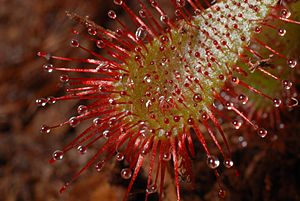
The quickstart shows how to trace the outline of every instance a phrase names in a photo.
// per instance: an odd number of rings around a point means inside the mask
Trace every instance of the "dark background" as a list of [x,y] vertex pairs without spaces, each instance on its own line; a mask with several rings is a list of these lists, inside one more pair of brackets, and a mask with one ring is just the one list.
[[[112,1],[91,0],[87,1],[57,0],[46,1],[34,0],[0,0],[0,196],[0,200],[9,201],[44,201],[57,200],[92,201],[121,200],[123,194],[127,184],[119,179],[119,166],[110,165],[100,174],[88,170],[64,195],[58,195],[58,190],[63,184],[85,161],[76,159],[76,155],[71,156],[61,163],[53,165],[47,164],[53,150],[60,148],[66,143],[65,139],[74,133],[79,133],[78,129],[61,128],[47,136],[39,134],[40,126],[46,122],[52,124],[66,120],[75,108],[77,102],[71,102],[67,104],[57,104],[49,108],[38,109],[34,103],[36,98],[61,94],[61,89],[57,86],[58,80],[58,74],[54,73],[50,74],[43,71],[42,66],[46,61],[36,56],[37,51],[42,50],[65,56],[75,55],[80,56],[81,53],[69,47],[69,43],[72,36],[71,31],[74,23],[65,16],[65,10],[73,11],[83,16],[87,15],[99,24],[110,26],[106,12],[113,7]],[[246,147],[238,146],[234,149],[234,157],[240,176],[236,178],[234,170],[225,170],[221,177],[228,195],[226,200],[237,201],[300,200],[299,185],[300,177],[299,124],[299,111],[293,111],[285,114],[293,117],[293,121],[287,122],[286,128],[279,136],[277,140],[264,142],[263,143],[256,139],[249,141]],[[196,189],[182,188],[183,200],[217,200],[217,190],[216,179],[206,166],[203,161],[194,161],[196,172]],[[139,178],[136,186],[129,199],[134,200],[143,200],[145,178]],[[174,193],[166,191],[166,200],[175,200]],[[152,200],[156,200],[156,195],[152,195]]]

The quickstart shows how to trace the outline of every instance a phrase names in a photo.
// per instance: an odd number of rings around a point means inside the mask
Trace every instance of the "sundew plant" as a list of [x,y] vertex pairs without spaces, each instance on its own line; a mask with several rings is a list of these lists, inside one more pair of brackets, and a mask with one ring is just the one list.
[[[79,104],[77,110],[78,114],[61,123],[51,126],[43,125],[40,132],[47,134],[54,128],[65,126],[75,127],[85,121],[90,122],[89,126],[64,147],[53,152],[50,163],[62,160],[68,152],[75,149],[81,154],[92,152],[90,160],[59,190],[63,192],[88,168],[92,167],[100,172],[105,164],[110,162],[113,158],[118,161],[126,161],[127,167],[120,172],[122,178],[130,181],[124,199],[126,200],[142,167],[147,173],[147,181],[145,185],[145,201],[153,192],[158,192],[162,201],[166,171],[170,171],[171,166],[178,201],[181,197],[180,192],[180,182],[194,183],[193,159],[198,151],[193,147],[196,141],[201,144],[207,159],[207,166],[218,176],[218,167],[223,165],[227,168],[232,168],[234,164],[232,160],[230,134],[224,131],[224,127],[231,125],[235,129],[247,128],[251,134],[264,139],[270,134],[266,127],[271,128],[275,125],[283,125],[280,116],[283,111],[298,105],[297,94],[294,87],[294,72],[298,65],[297,55],[286,53],[285,49],[292,48],[292,42],[287,40],[289,31],[283,27],[289,23],[296,26],[300,24],[293,16],[288,1],[270,0],[221,0],[217,1],[201,0],[134,0],[139,7],[138,11],[131,9],[126,0],[114,0],[115,6],[119,6],[125,11],[131,21],[125,22],[118,18],[117,13],[113,10],[108,10],[108,17],[117,24],[114,30],[105,29],[86,18],[67,11],[67,16],[84,27],[84,31],[73,30],[74,38],[70,43],[71,47],[89,53],[89,58],[77,58],[58,56],[45,52],[38,52],[38,56],[42,57],[48,61],[43,67],[48,72],[61,71],[60,81],[65,84],[65,96],[42,98],[35,100],[40,107],[60,101],[79,100],[89,104]],[[84,46],[86,40],[95,45],[98,49],[91,49]],[[270,125],[260,121],[262,113],[266,114]],[[219,197],[225,197],[225,191],[220,184]],[[171,8],[164,8],[161,2],[168,2]],[[53,65],[52,60],[62,60],[61,64]],[[222,158],[217,157],[213,149],[217,149]],[[67,64],[77,62],[77,67]]]

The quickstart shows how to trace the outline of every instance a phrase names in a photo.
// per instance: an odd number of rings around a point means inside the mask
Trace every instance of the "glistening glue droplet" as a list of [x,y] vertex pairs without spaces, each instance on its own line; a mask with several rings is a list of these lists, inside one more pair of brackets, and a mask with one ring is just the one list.
[[275,107],[279,107],[281,105],[282,101],[279,99],[275,98],[274,100],[273,98],[273,104]]
[[227,168],[231,168],[234,164],[232,160],[230,159],[225,159],[224,162],[224,166]]
[[123,0],[114,0],[114,3],[117,5],[122,5],[123,4]]
[[287,80],[283,80],[282,83],[283,87],[287,90],[291,89],[291,88],[293,84],[291,81]]
[[157,190],[157,185],[155,184],[151,185],[146,189],[146,191],[149,195],[150,194],[155,193]]
[[103,133],[104,138],[108,139],[110,136],[110,131],[108,130],[104,130]]
[[103,169],[105,163],[103,160],[98,162],[97,163],[95,166],[96,171],[99,172]]
[[265,138],[267,136],[268,132],[266,129],[262,128],[258,128],[257,130],[257,134],[262,138]]
[[243,104],[246,104],[248,101],[248,97],[243,94],[242,94],[238,96],[238,100]]
[[194,94],[193,99],[195,102],[201,102],[202,101],[202,97],[201,94]]
[[171,160],[171,156],[170,152],[167,152],[163,153],[163,160],[166,161],[170,161]]
[[48,101],[47,99],[43,98],[39,98],[38,100],[37,98],[35,102],[37,106],[42,106],[43,107],[44,105],[45,107]]
[[85,146],[81,145],[77,147],[77,151],[81,154],[85,154],[87,152],[87,148]]
[[52,96],[51,96],[47,98],[47,102],[50,104],[55,104],[56,102],[56,98]]
[[220,162],[218,158],[214,156],[208,156],[207,159],[207,163],[208,167],[212,169],[216,169],[220,164]]
[[115,11],[111,10],[109,11],[108,12],[108,17],[112,19],[116,19],[117,15],[116,15]]
[[60,81],[63,83],[67,83],[69,80],[69,76],[67,75],[61,75],[60,77]]
[[89,27],[88,29],[88,33],[93,36],[97,34],[97,32],[93,27]]
[[53,72],[54,68],[52,64],[44,64],[43,67],[44,70],[49,73]]
[[73,39],[72,41],[71,39],[70,46],[73,47],[79,47],[79,42],[77,40]]
[[105,47],[105,42],[103,40],[99,40],[96,42],[96,46],[101,49]]
[[83,105],[79,105],[77,109],[78,114],[83,114],[87,112],[87,106]]
[[96,117],[98,118],[93,119],[93,122],[94,126],[100,126],[102,121],[101,122],[101,118]]
[[59,150],[57,150],[53,152],[52,156],[54,160],[62,160],[64,156],[64,155],[63,151]]
[[289,67],[291,68],[295,68],[297,65],[297,60],[293,59],[289,59],[288,62]]
[[284,36],[286,34],[286,30],[281,28],[279,29],[278,30],[278,35],[280,36]]
[[233,120],[232,122],[232,126],[233,125],[236,130],[237,128],[237,130],[241,127],[242,123],[240,120]]
[[119,162],[123,161],[125,157],[123,153],[118,153],[116,156],[116,160]]
[[142,26],[138,27],[135,33],[135,36],[136,40],[142,40],[146,38],[147,34],[146,28],[147,27]]
[[41,133],[46,134],[50,133],[51,132],[51,128],[49,126],[45,125],[43,125],[40,130]]
[[121,170],[121,177],[124,179],[130,179],[132,175],[132,170],[129,168],[125,168]]
[[80,122],[80,120],[76,117],[71,117],[69,120],[69,125],[72,127],[76,127]]

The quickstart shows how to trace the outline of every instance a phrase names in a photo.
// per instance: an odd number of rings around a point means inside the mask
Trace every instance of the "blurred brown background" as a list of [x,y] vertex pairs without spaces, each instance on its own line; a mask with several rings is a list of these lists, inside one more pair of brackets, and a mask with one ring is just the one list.
[[[80,165],[84,164],[85,160],[76,160],[77,156],[71,156],[62,163],[49,165],[48,160],[54,150],[62,147],[75,131],[68,128],[62,128],[48,136],[44,136],[39,133],[40,126],[46,122],[52,124],[62,121],[69,117],[76,105],[73,101],[69,104],[57,104],[49,108],[37,109],[33,101],[37,98],[60,94],[61,90],[57,85],[58,77],[56,73],[48,74],[42,70],[44,60],[35,56],[38,50],[53,52],[57,55],[72,56],[80,54],[69,47],[69,42],[72,37],[71,31],[73,24],[65,15],[66,10],[72,11],[84,16],[88,15],[99,24],[104,25],[108,24],[106,12],[113,7],[112,1],[100,0],[80,0],[76,1],[68,0],[53,0],[49,1],[31,0],[0,0],[0,200],[7,201],[52,201],[56,200],[93,201],[116,201],[121,199],[127,184],[119,180],[119,167],[110,166],[102,174],[98,174],[93,171],[88,171],[63,195],[58,195],[58,190],[68,178],[74,174]],[[227,199],[233,201],[268,200],[300,200],[299,189],[300,174],[299,149],[299,127],[296,125],[299,119],[299,111],[289,114],[293,116],[294,121],[287,125],[286,131],[277,141],[270,144],[252,142],[242,149],[235,149],[234,158],[238,163],[239,177],[234,176],[234,171],[225,171],[222,178],[229,195]],[[183,189],[183,199],[199,201],[206,200],[216,200],[216,182],[213,175],[202,161],[196,162],[197,180],[196,190]],[[139,178],[135,189],[131,195],[130,200],[143,200],[145,185],[138,186],[140,181],[145,182],[145,178]],[[157,195],[153,195],[150,200],[157,200]],[[166,196],[168,200],[173,200],[172,196]]]

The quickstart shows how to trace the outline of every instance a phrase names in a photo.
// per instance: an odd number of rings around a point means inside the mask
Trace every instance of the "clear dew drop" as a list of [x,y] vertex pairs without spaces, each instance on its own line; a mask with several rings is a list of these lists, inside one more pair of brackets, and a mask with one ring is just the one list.
[[100,118],[96,117],[98,118],[93,119],[93,122],[94,126],[98,126],[101,125],[101,118]]
[[232,124],[234,127],[234,128],[238,130],[239,128],[240,130],[240,128],[242,124],[243,123],[239,120],[234,120],[233,119]]
[[166,161],[170,161],[171,159],[171,153],[170,152],[167,152],[163,153],[163,160]]
[[65,83],[67,83],[69,80],[69,76],[65,74],[63,75],[61,75],[59,79],[60,79],[60,82]]
[[154,185],[149,185],[151,186],[147,187],[146,192],[149,194],[155,193],[157,190],[157,185],[156,184],[152,184]]
[[218,158],[214,156],[208,156],[207,159],[207,163],[208,167],[212,169],[216,169],[220,164],[220,162]]
[[110,136],[110,131],[108,130],[104,130],[103,133],[104,138],[108,139]]
[[225,159],[224,161],[224,165],[226,168],[230,168],[233,167],[234,164],[232,160],[230,159]]
[[151,0],[150,2],[152,7],[157,7],[158,6],[158,2],[157,4],[156,0]]
[[130,179],[132,175],[132,170],[129,168],[125,168],[121,170],[121,177],[124,179]]
[[40,133],[45,134],[49,134],[51,132],[51,128],[50,127],[46,125],[42,125],[41,130],[40,128]]
[[98,162],[97,163],[95,166],[96,171],[99,172],[103,169],[105,163],[103,160]]
[[73,47],[79,47],[80,44],[79,44],[78,40],[73,39],[72,41],[71,39],[70,46]]
[[117,153],[116,158],[117,161],[119,162],[123,161],[125,157],[123,153]]
[[86,113],[88,108],[86,107],[88,106],[83,105],[79,105],[77,109],[78,114],[85,114]]
[[54,68],[52,64],[44,64],[43,67],[44,70],[49,73],[53,72]]
[[261,138],[265,138],[267,136],[268,132],[266,129],[262,128],[258,128],[257,133]]
[[298,62],[296,61],[298,60],[293,59],[289,59],[288,62],[288,66],[291,68],[295,68],[296,67]]
[[116,11],[110,10],[108,12],[108,17],[112,19],[116,19],[117,16],[115,12]]
[[273,104],[275,107],[279,107],[281,105],[282,101],[279,99],[275,98],[274,100],[273,98]]
[[80,122],[80,120],[76,117],[71,117],[68,122],[70,123],[68,124],[72,127],[76,127]]
[[142,26],[138,27],[135,33],[135,37],[137,41],[138,40],[140,41],[145,39],[147,35],[147,32],[146,27]]
[[281,28],[279,29],[278,30],[278,35],[281,36],[285,36],[286,32],[286,30]]
[[83,154],[85,154],[87,151],[87,147],[86,147],[82,145],[78,146],[77,149],[78,153]]
[[150,76],[148,75],[147,75],[142,79],[147,83],[151,83],[151,81],[152,81]]
[[116,123],[117,122],[117,118],[115,117],[113,117],[109,119],[107,123],[108,123],[109,127],[113,127]]
[[281,17],[286,18],[286,19],[290,17],[291,16],[291,12],[287,9],[285,8],[283,9],[282,9],[280,13],[281,15]]
[[238,96],[238,100],[243,104],[246,104],[248,101],[248,97],[246,95],[242,94]]
[[160,21],[164,23],[168,23],[169,19],[170,18],[166,15],[162,15],[160,18]]
[[116,103],[116,101],[115,100],[111,98],[111,99],[108,100],[108,103],[112,105],[115,105]]
[[291,81],[287,80],[283,80],[282,83],[283,87],[287,90],[291,89],[291,88],[293,84]]
[[193,98],[194,102],[201,102],[202,101],[202,97],[201,94],[194,94]]
[[46,98],[39,98],[38,100],[37,98],[35,102],[37,106],[41,106],[42,107],[47,106],[45,105],[49,102],[48,101]]
[[196,9],[195,11],[194,9],[194,14],[196,15],[200,15],[201,14],[201,10],[200,9]]
[[116,33],[118,37],[121,37],[125,35],[125,30],[120,29],[116,29]]
[[239,78],[237,77],[232,77],[231,79],[231,83],[236,86],[237,85],[239,84]]
[[88,33],[93,36],[97,34],[97,32],[94,28],[90,27],[88,29]]
[[57,150],[53,152],[52,156],[54,160],[62,160],[64,156],[64,155],[63,151],[59,150]]
[[96,42],[96,46],[101,49],[105,47],[105,42],[103,40],[99,40]]
[[140,17],[145,18],[146,16],[146,14],[145,10],[141,9],[140,11],[139,9],[139,13]]

